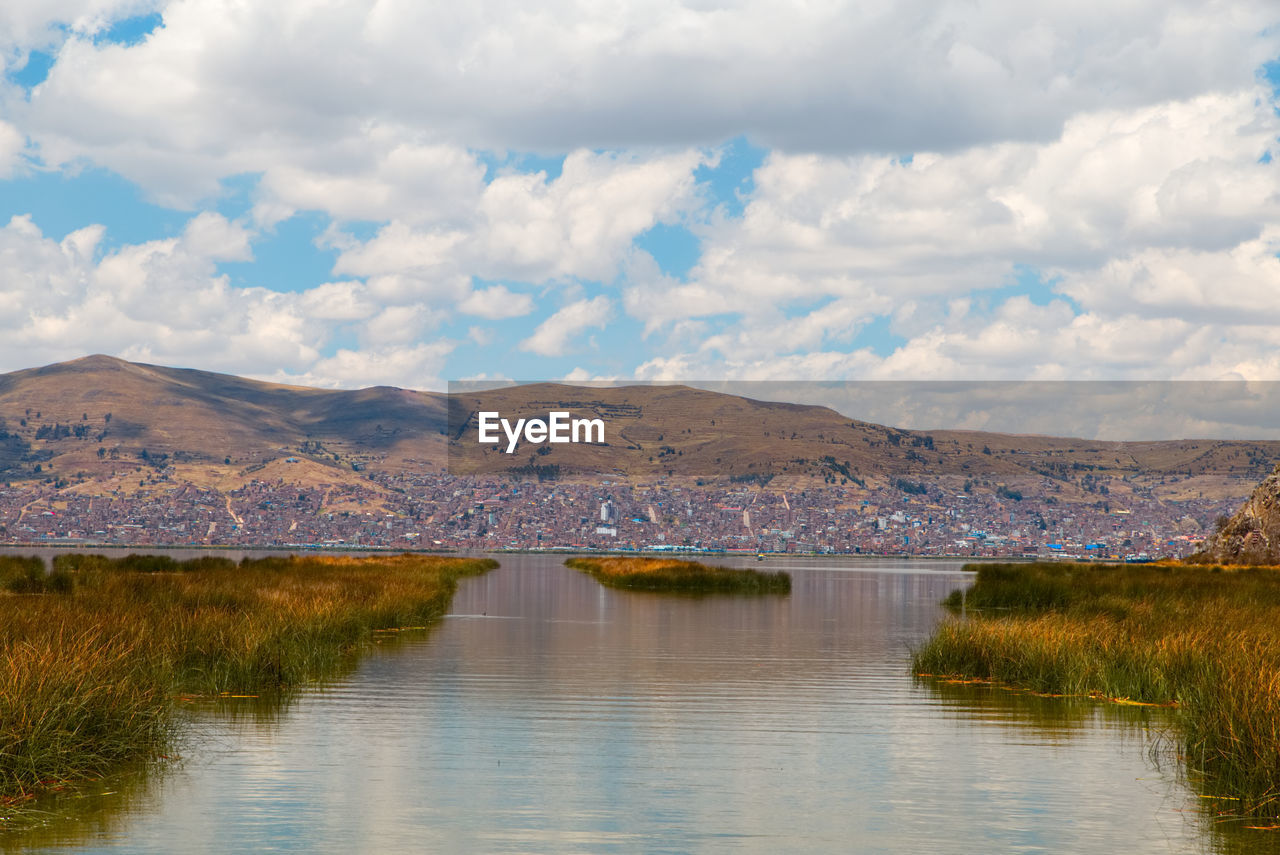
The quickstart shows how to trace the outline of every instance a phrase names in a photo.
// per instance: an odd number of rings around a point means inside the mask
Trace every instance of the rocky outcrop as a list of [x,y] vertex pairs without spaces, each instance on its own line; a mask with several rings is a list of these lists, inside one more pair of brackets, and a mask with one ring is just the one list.
[[1257,486],[1241,508],[1232,517],[1219,519],[1213,534],[1206,539],[1203,549],[1187,560],[1198,563],[1253,564],[1280,565],[1280,464]]

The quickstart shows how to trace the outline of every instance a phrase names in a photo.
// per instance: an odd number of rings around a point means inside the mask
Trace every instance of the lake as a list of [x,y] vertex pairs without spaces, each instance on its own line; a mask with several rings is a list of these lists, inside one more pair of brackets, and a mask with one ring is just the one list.
[[244,699],[194,711],[180,761],[150,771],[118,776],[79,793],[44,801],[51,818],[38,829],[0,837],[3,850],[137,853],[262,851],[307,852],[859,852],[880,853],[1257,851],[1274,846],[1272,835],[1213,828],[1158,737],[1169,725],[1163,711],[1041,698],[986,687],[919,681],[910,673],[910,648],[924,640],[942,615],[939,600],[969,580],[956,563],[826,559],[725,562],[792,572],[791,596],[692,598],[611,590],[562,565],[563,555],[500,555],[501,569],[463,581],[450,614],[432,630],[388,637],[345,675],[302,689],[282,705]]

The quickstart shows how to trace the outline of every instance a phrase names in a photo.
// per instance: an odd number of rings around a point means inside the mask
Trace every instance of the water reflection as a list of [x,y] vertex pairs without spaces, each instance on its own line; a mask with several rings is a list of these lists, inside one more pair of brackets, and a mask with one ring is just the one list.
[[1145,739],[1154,739],[1155,733],[1169,730],[1173,725],[1171,714],[1167,709],[1103,703],[1086,698],[1041,696],[996,685],[962,682],[931,677],[917,679],[917,684],[930,688],[940,704],[953,710],[956,717],[992,726],[1012,725],[1031,730],[1036,738],[1047,742],[1057,739],[1066,740],[1077,734],[1096,727],[1116,728],[1122,733],[1144,734]]
[[926,639],[940,614],[940,598],[965,581],[957,566],[813,562],[752,565],[793,572],[791,596],[680,598],[608,590],[549,556],[502,556],[502,569],[462,582],[451,616],[429,635],[380,644],[346,677],[300,693],[283,715],[232,706],[236,714],[205,714],[184,763],[115,804],[116,821],[75,820],[8,843],[9,851],[49,849],[73,837],[90,852],[238,851],[651,852],[804,850],[881,852],[1070,851],[1179,852],[1236,851],[1231,837],[1206,833],[1195,797],[1177,779],[1176,769],[1150,762],[1151,735],[1163,726],[1159,711],[1037,698],[982,687],[920,682],[909,674],[910,647]]
[[173,767],[169,765],[159,766],[149,763],[140,763],[110,779],[88,782],[72,790],[48,794],[33,804],[25,804],[16,825],[0,837],[0,852],[15,853],[41,848],[74,845],[90,839],[117,834],[127,827],[134,812],[147,809],[153,802],[158,783]]

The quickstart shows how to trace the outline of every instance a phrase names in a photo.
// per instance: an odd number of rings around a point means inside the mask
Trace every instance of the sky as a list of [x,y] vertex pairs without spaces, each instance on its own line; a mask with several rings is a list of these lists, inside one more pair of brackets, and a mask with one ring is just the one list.
[[905,0],[517,2],[422,3],[417,0],[7,0],[0,9],[0,371],[98,354],[326,387],[394,386],[442,390],[450,379],[795,380],[1280,380],[1280,115],[1280,9],[1270,2]]

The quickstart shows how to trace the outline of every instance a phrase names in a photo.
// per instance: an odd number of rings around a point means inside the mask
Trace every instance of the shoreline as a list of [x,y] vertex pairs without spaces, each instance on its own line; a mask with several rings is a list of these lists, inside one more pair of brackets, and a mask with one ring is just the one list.
[[397,555],[403,554],[465,557],[479,555],[589,555],[605,557],[667,557],[692,556],[748,559],[761,555],[768,560],[790,560],[801,559],[925,561],[979,563],[1026,563],[1047,561],[1060,563],[1114,564],[1119,563],[1142,564],[1175,559],[1163,558],[1140,562],[1128,562],[1100,559],[1061,557],[942,555],[911,555],[898,553],[770,552],[683,549],[679,550],[600,550],[568,546],[539,548],[484,549],[462,548],[457,549],[371,546],[321,546],[305,545],[133,544],[21,542],[0,544],[0,554],[31,549],[68,552],[92,552],[104,550],[143,554],[154,552],[164,554],[177,551],[226,553],[230,552],[294,554]]

